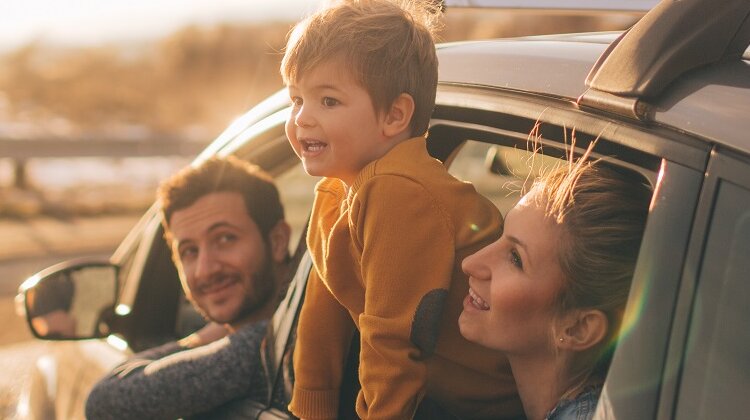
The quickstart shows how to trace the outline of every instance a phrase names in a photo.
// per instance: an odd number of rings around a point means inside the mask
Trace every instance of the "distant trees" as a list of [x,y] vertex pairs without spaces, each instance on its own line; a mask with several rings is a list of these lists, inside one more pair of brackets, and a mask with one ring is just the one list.
[[[292,23],[283,22],[243,26],[226,24],[213,27],[187,27],[153,44],[129,45],[112,45],[93,48],[69,49],[54,48],[37,43],[27,45],[0,58],[0,122],[17,120],[42,125],[55,124],[88,131],[147,130],[155,133],[188,134],[210,140],[233,119],[261,99],[281,87],[278,67],[286,35]],[[520,13],[448,9],[445,28],[441,37],[443,41],[625,28],[636,20],[628,15],[605,19],[590,16],[546,15],[528,12]]]
[[0,115],[0,120],[16,120],[33,121],[44,124],[50,120],[62,119],[77,127],[87,130],[108,131],[137,126],[156,132],[184,134],[188,130],[212,138],[233,118],[264,97],[281,87],[278,65],[285,36],[291,23],[270,23],[259,26],[235,26],[225,25],[208,28],[187,27],[165,39],[149,45],[114,45],[92,48],[70,49],[53,48],[35,43],[25,46],[0,58],[0,95],[4,96],[4,115]]

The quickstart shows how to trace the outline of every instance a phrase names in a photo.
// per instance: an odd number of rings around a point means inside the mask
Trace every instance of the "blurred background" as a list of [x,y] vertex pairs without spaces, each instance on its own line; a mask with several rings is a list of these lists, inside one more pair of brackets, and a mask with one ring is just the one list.
[[[12,299],[19,284],[28,276],[56,262],[83,255],[108,255],[152,202],[157,182],[186,164],[239,115],[282,86],[278,68],[286,35],[296,20],[319,7],[319,0],[205,0],[115,1],[97,0],[24,0],[0,4],[0,317],[6,325],[0,332],[0,417],[11,407],[29,362],[45,350],[42,342],[33,340],[23,320],[15,315]],[[447,41],[555,33],[626,29],[637,19],[628,15],[601,16],[520,11],[447,10],[440,40]]]
[[[289,0],[270,2],[231,0],[200,1],[184,0],[115,2],[96,0],[61,1],[30,0],[4,3],[0,31],[0,217],[11,218],[93,216],[139,212],[151,203],[156,182],[184,164],[235,118],[263,98],[282,87],[278,67],[287,32],[295,21],[317,7],[319,1]],[[628,15],[603,18],[569,15],[541,15],[537,13],[495,13],[448,9],[442,41],[623,28],[633,23]],[[135,151],[111,151],[124,142],[165,145],[157,150],[138,157]],[[103,153],[95,152],[95,142],[108,146]],[[63,145],[66,150],[58,151],[49,141]],[[83,157],[92,153],[106,156]]]

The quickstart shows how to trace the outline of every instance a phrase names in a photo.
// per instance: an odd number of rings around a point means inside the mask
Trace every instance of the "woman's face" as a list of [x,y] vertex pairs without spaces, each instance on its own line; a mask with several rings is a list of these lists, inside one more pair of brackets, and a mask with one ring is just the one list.
[[548,351],[551,347],[552,334],[556,311],[554,300],[563,283],[563,275],[559,265],[557,248],[560,244],[562,228],[544,215],[544,211],[526,195],[506,216],[503,235],[500,239],[466,258],[462,264],[463,271],[469,276],[470,291],[464,301],[464,308],[459,319],[460,330],[464,337],[487,347],[503,351],[510,355],[528,355],[535,352]]

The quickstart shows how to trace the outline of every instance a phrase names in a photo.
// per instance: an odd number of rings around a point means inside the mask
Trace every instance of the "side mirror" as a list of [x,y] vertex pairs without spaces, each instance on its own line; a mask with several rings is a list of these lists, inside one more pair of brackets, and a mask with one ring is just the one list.
[[104,338],[109,334],[109,321],[113,318],[117,292],[117,279],[118,267],[108,262],[69,262],[56,265],[44,270],[29,278],[20,286],[17,301],[21,313],[25,315],[31,331],[37,338],[52,340]]

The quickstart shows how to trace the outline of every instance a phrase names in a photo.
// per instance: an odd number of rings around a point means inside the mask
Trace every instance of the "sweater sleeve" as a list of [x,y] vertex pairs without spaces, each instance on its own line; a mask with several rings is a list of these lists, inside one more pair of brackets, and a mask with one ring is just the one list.
[[355,327],[350,314],[336,299],[322,280],[319,273],[319,266],[325,263],[322,249],[329,233],[330,224],[334,222],[338,216],[343,192],[337,180],[324,179],[316,187],[316,196],[310,220],[307,241],[315,265],[308,280],[305,297],[298,323],[294,355],[295,381],[289,410],[299,418],[321,419],[336,418],[338,414],[340,387],[346,358]]
[[86,417],[90,419],[109,419],[180,418],[204,413],[236,398],[244,397],[265,398],[267,390],[259,355],[260,344],[266,332],[266,322],[260,322],[241,329],[235,333],[215,342],[194,349],[186,350],[175,343],[170,343],[156,349],[136,354],[95,385],[88,397],[86,404]]
[[335,419],[338,414],[340,387],[345,361],[354,330],[354,325],[350,315],[331,294],[319,277],[316,271],[312,270],[308,281],[305,298],[298,325],[294,356],[295,381],[289,410],[298,417],[313,419]]
[[447,297],[455,258],[455,244],[453,228],[441,205],[419,184],[405,177],[380,175],[361,187],[351,207],[352,223],[356,224],[356,246],[362,250],[362,274],[365,287],[365,308],[358,321],[361,335],[360,378],[362,388],[357,401],[357,412],[361,418],[412,418],[426,390],[426,364],[424,359],[434,353],[444,304]]

